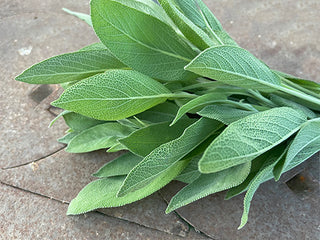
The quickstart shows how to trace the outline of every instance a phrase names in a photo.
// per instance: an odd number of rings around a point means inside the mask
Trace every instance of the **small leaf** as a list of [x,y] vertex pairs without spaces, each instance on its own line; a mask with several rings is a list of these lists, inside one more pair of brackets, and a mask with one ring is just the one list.
[[[171,24],[166,20],[162,18],[156,17],[156,15],[163,16],[165,12],[160,8],[155,8],[156,14],[144,5],[143,6],[137,1],[111,0],[107,1],[101,0],[91,0],[91,13],[94,29],[99,38],[116,57],[135,70],[154,78],[168,81],[181,80],[188,80],[196,77],[196,75],[184,70],[184,66],[194,58],[196,54],[192,49],[175,31]],[[150,4],[154,4],[149,0]]]
[[216,105],[209,105],[204,108],[199,112],[198,113],[200,116],[208,118],[217,120],[227,125],[229,125],[234,122],[239,120],[244,117],[245,117],[258,112],[251,111],[247,111],[239,109],[226,106]]
[[304,125],[295,137],[290,146],[287,153],[286,158],[282,165],[275,172],[274,170],[276,181],[280,178],[281,174],[297,166],[309,158],[316,153],[320,151],[320,120],[310,120]]
[[[249,185],[248,188],[247,192],[244,199],[244,209],[243,214],[241,218],[241,223],[238,229],[240,229],[244,227],[248,220],[248,216],[251,203],[254,194],[260,185],[261,184],[272,178],[272,171],[275,165],[283,158],[284,154],[287,151],[284,151],[284,145],[278,147],[283,149],[275,151],[273,156],[271,156],[262,168],[252,180]],[[280,155],[279,157],[279,153],[280,151]]]
[[168,122],[160,123],[153,124],[146,127],[138,130],[134,132],[128,136],[118,141],[128,148],[131,152],[140,156],[145,156],[149,154],[153,150],[159,146],[165,143],[173,140],[177,138],[184,132],[185,128],[194,122],[194,121],[187,119],[171,127],[170,127]]
[[64,114],[62,115],[64,119],[66,124],[74,131],[80,132],[87,129],[92,127],[107,122],[98,120],[88,117],[84,116],[80,114],[68,111],[64,111]]
[[80,19],[87,23],[88,25],[92,27],[92,23],[90,15],[78,12],[75,12],[70,10],[66,8],[62,8],[63,10],[64,11],[70,14],[71,15],[75,16]]
[[223,125],[217,121],[202,118],[187,128],[185,130],[183,134],[178,138],[162,145],[155,149],[148,155],[144,158],[142,162],[137,165],[129,174],[123,184],[118,194],[119,196],[123,196],[129,192],[134,191],[143,187],[147,184],[150,184],[156,178],[173,165],[175,164],[189,153],[203,142],[215,132],[219,130]]
[[93,176],[100,178],[110,177],[127,175],[131,170],[133,168],[140,162],[144,158],[142,158],[131,153],[126,153],[109,162],[102,167],[95,173],[94,172]]
[[250,115],[239,120],[231,124],[225,129],[223,133],[218,136],[207,149],[199,163],[199,170],[203,173],[210,173],[220,171],[252,160],[258,156],[284,141],[296,132],[297,132],[306,119],[305,115],[290,108],[282,107]]
[[81,132],[75,131],[71,131],[73,132],[68,132],[66,135],[61,138],[60,137],[57,141],[61,143],[67,144],[76,136]]
[[130,70],[110,70],[103,74],[100,74],[84,80],[69,88],[61,95],[59,99],[52,103],[52,105],[68,110],[79,113],[86,116],[101,120],[117,120],[129,117],[144,111],[152,107],[165,101],[167,98],[172,96],[168,90],[156,81],[138,72]]
[[109,69],[117,69],[126,68],[126,66],[117,59],[105,48],[98,50],[82,50],[77,52],[64,54],[50,58],[32,66],[21,74],[15,78],[16,80],[28,83],[35,84],[53,84],[69,82],[81,80],[97,74],[102,73]]
[[199,155],[194,157],[193,157],[189,164],[187,166],[175,179],[175,180],[180,181],[186,183],[190,183],[196,180],[201,174],[198,170],[198,163],[201,157],[201,155]]
[[250,167],[251,163],[249,162],[244,164],[233,167],[219,172],[208,174],[203,174],[193,182],[185,187],[176,194],[171,200],[165,213],[171,212],[176,209],[214,193],[222,191],[240,184],[245,180],[248,175],[250,171]]
[[221,101],[228,98],[222,94],[216,93],[208,93],[191,100],[179,108],[178,113],[177,113],[175,118],[172,122],[171,125],[174,125],[183,115],[192,110],[201,107],[203,107],[211,103]]
[[253,89],[265,92],[272,92],[278,90],[281,82],[279,77],[275,74],[264,64],[249,52],[246,50],[238,47],[230,46],[220,46],[218,47],[213,47],[206,50],[196,57],[191,63],[186,66],[186,70],[194,72],[202,76],[208,77],[227,84],[245,88],[248,89]]
[[184,161],[179,161],[163,172],[153,182],[138,190],[123,197],[117,197],[117,193],[119,190],[125,178],[124,176],[120,176],[116,177],[99,179],[90,183],[81,190],[75,199],[72,200],[67,211],[67,215],[73,215],[80,214],[100,208],[113,207],[117,207],[137,201],[155,192],[160,189],[167,184],[173,179],[187,166],[188,160],[182,160]]
[[117,143],[117,140],[120,138],[125,137],[131,133],[133,129],[124,126],[118,123],[108,122],[109,123],[100,124],[90,128],[83,131],[72,139],[69,143],[65,151],[72,153],[82,153],[110,147]]

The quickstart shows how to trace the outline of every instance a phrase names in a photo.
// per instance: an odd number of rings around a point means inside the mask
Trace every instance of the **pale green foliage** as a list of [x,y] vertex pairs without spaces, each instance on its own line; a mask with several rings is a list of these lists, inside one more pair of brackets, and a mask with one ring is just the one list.
[[186,69],[201,75],[223,82],[227,84],[245,88],[253,89],[265,92],[272,92],[277,90],[280,85],[280,78],[269,69],[268,67],[246,50],[238,47],[230,46],[221,46],[217,47],[213,47],[206,50],[196,57],[191,63],[186,66]]
[[84,80],[69,88],[61,95],[59,99],[52,103],[54,106],[66,109],[87,116],[101,120],[116,120],[128,117],[137,114],[165,101],[169,97],[171,96],[169,91],[158,82],[140,73],[130,70],[110,70],[103,74],[100,74]]
[[214,173],[208,174],[201,174],[201,176],[178,192],[171,200],[168,207],[166,211],[168,213],[176,209],[191,203],[192,202],[209,195],[217,192],[222,191],[235,186],[241,183],[245,180],[248,175],[250,171],[250,167],[251,163],[249,162],[238,166],[232,167],[222,171]]
[[70,129],[58,141],[67,144],[66,150],[70,152],[88,152],[103,148],[108,152],[129,151],[101,167],[93,176],[101,178],[88,184],[69,205],[68,214],[78,214],[104,207],[117,207],[142,199],[175,180],[189,184],[172,198],[167,210],[169,212],[213,193],[229,189],[226,199],[247,191],[244,201],[244,209],[240,229],[247,222],[251,200],[260,184],[272,178],[278,180],[283,173],[298,165],[320,150],[320,85],[316,83],[273,70],[246,50],[240,47],[228,34],[217,19],[201,0],[159,0],[160,6],[151,0],[91,0],[91,16],[64,9],[69,13],[87,22],[94,30],[101,42],[84,47],[77,52],[60,55],[41,62],[24,71],[16,80],[38,84],[59,84],[65,92],[51,104],[65,110],[54,119],[51,124],[62,117]]
[[90,15],[78,12],[72,11],[66,8],[63,8],[64,11],[72,15],[77,17],[87,23],[88,25],[92,27],[92,23]]
[[266,111],[250,115],[239,120],[233,123],[226,128],[222,134],[217,137],[207,149],[199,163],[199,168],[201,172],[206,173],[217,172],[252,160],[256,157],[282,142],[298,131],[304,121],[306,121],[306,117],[301,113],[289,108],[284,107],[280,108],[276,108]]
[[[126,64],[134,69],[152,77],[168,81],[177,80],[183,80],[194,77],[194,75],[184,70],[184,66],[190,62],[196,54],[192,49],[175,31],[169,24],[160,20],[152,15],[147,13],[139,8],[131,5],[129,1],[111,0],[107,1],[101,0],[93,0],[91,3],[91,14],[94,28],[100,39],[116,57]],[[155,34],[148,34],[152,32]]]
[[104,72],[109,69],[117,69],[126,68],[126,66],[118,60],[105,48],[104,49],[82,50],[77,52],[64,54],[50,58],[33,66],[25,71],[20,75],[16,79],[16,80],[34,84],[51,84],[62,83],[81,80],[88,77]]

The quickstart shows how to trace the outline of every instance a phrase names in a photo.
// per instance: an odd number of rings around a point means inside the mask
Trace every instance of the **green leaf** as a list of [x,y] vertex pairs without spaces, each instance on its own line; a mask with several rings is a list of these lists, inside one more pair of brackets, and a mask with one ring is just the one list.
[[250,115],[230,124],[212,143],[207,149],[199,163],[199,170],[203,173],[210,173],[220,171],[252,160],[258,156],[284,141],[300,129],[301,125],[306,121],[305,115],[290,108],[284,107],[279,108],[274,108],[270,110]]
[[208,118],[217,120],[225,124],[225,125],[229,125],[234,122],[239,120],[244,117],[245,117],[258,112],[243,110],[231,107],[218,105],[209,105],[204,108],[199,112],[198,113],[200,116]]
[[[202,29],[192,22],[192,20],[187,17],[183,10],[183,6],[192,8],[192,5],[190,5],[190,1],[194,6],[194,1],[192,0],[176,1],[178,0],[159,0],[159,2],[166,12],[181,31],[185,35],[187,39],[201,50],[203,50],[209,47],[214,45],[215,43]],[[186,12],[196,15],[200,13],[195,9],[189,9],[192,11]],[[182,8],[180,7],[182,3]]]
[[151,183],[156,179],[165,171],[184,157],[198,146],[214,133],[220,129],[223,125],[217,121],[202,118],[184,130],[186,131],[178,138],[162,145],[155,149],[148,155],[129,173],[120,190],[117,196],[123,196],[129,192],[134,191],[143,187],[147,184]]
[[305,114],[308,118],[312,118],[310,119],[316,118],[317,115],[311,110],[308,108],[300,104],[295,102],[288,99],[283,98],[279,96],[272,94],[270,96],[270,100],[279,106],[283,106],[290,107],[298,111],[300,111]]
[[132,133],[128,136],[119,140],[119,142],[128,148],[131,152],[140,156],[145,156],[149,154],[153,150],[161,145],[165,143],[173,140],[177,138],[184,132],[185,128],[194,122],[194,121],[187,119],[180,122],[174,126],[170,127],[168,122],[160,123],[153,124],[146,127],[138,130]]
[[190,111],[200,107],[203,107],[211,103],[227,99],[223,94],[221,94],[214,92],[216,93],[211,93],[205,94],[196,98],[191,100],[179,108],[179,109],[174,120],[172,121],[171,125],[173,125],[185,114]]
[[83,50],[72,53],[63,54],[48,59],[34,65],[15,78],[16,80],[28,83],[35,84],[53,84],[69,82],[81,80],[97,74],[102,73],[109,69],[117,69],[126,68],[126,66],[117,59],[105,48],[98,50]]
[[208,174],[203,174],[193,182],[185,187],[176,194],[171,200],[166,210],[166,214],[176,209],[214,193],[222,191],[240,184],[245,180],[249,173],[251,164],[250,162],[244,164],[233,167],[219,172]]
[[311,120],[306,123],[300,130],[290,145],[284,162],[277,168],[275,168],[274,172],[276,180],[280,179],[281,174],[297,166],[309,158],[316,153],[320,151],[320,120],[318,119],[316,120]]
[[90,15],[78,12],[72,11],[66,8],[62,8],[62,10],[82,20],[88,24],[88,25],[92,27],[92,23]]
[[67,144],[76,136],[81,132],[75,131],[71,131],[73,132],[68,132],[66,135],[61,138],[60,137],[57,141],[61,143]]
[[69,88],[61,95],[59,99],[52,103],[54,106],[73,111],[89,117],[101,120],[117,120],[129,117],[144,111],[152,107],[165,101],[169,97],[173,96],[166,88],[156,81],[138,72],[130,70],[110,70],[103,74],[100,74],[84,80]]
[[[241,218],[241,223],[238,229],[240,229],[244,227],[248,220],[248,216],[251,203],[254,194],[260,185],[261,184],[272,178],[272,171],[275,165],[283,158],[284,154],[287,151],[284,151],[284,145],[278,147],[281,150],[276,150],[273,155],[274,156],[271,155],[267,162],[265,164],[262,168],[252,180],[249,185],[248,188],[247,192],[244,199],[244,209],[243,214]],[[279,153],[280,151],[280,155],[279,157]]]
[[119,190],[125,178],[124,176],[115,177],[109,178],[105,178],[94,181],[90,183],[81,190],[75,199],[72,200],[69,206],[67,213],[69,215],[73,215],[80,214],[100,208],[113,207],[117,207],[137,201],[153,193],[161,188],[167,184],[173,179],[187,166],[188,160],[185,160],[177,162],[165,171],[160,174],[157,179],[151,183],[133,193],[128,194],[123,197],[117,197],[117,193]]
[[90,128],[83,131],[73,138],[69,143],[65,151],[72,153],[82,153],[110,147],[117,143],[117,139],[128,136],[133,130],[133,129],[122,125],[118,123],[108,122],[109,123],[100,124]]
[[98,120],[88,117],[84,116],[80,114],[68,111],[64,111],[64,114],[62,115],[64,119],[66,124],[74,131],[80,132],[87,129],[92,127],[107,122]]
[[175,117],[177,110],[178,112],[178,107],[176,104],[167,101],[167,102],[160,104],[137,115],[135,116],[138,118],[143,120],[148,121],[152,123],[165,122],[172,121]]
[[175,179],[175,180],[180,181],[186,183],[190,183],[196,180],[201,174],[198,170],[198,163],[201,157],[201,155],[199,155],[192,158],[192,159],[187,166]]
[[227,84],[249,89],[254,89],[265,92],[272,92],[278,90],[281,82],[279,77],[275,74],[264,64],[249,52],[246,50],[238,47],[230,46],[221,46],[217,47],[213,47],[206,50],[199,55],[189,64],[185,68],[185,69],[196,73],[202,76],[208,77]]
[[94,172],[93,176],[100,178],[110,177],[127,175],[131,170],[133,168],[144,158],[142,158],[133,154],[129,152],[122,155],[109,162],[102,167],[95,173]]
[[156,14],[163,15],[163,11],[160,7],[158,13],[152,14],[146,11],[144,6],[142,10],[139,1],[109,0],[110,1],[98,0],[91,0],[91,13],[94,29],[100,39],[117,58],[132,68],[145,74],[158,79],[170,81],[179,80],[186,80],[195,78],[195,75],[184,70],[184,66],[194,58],[196,54],[188,44],[179,36],[168,22],[155,17]]

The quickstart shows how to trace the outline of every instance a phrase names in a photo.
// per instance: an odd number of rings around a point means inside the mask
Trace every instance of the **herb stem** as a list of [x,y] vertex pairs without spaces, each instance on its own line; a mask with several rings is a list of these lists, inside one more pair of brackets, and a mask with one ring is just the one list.
[[276,107],[278,106],[273,103],[273,102],[262,95],[261,94],[261,93],[255,90],[249,89],[248,92],[255,98],[268,106],[272,107]]
[[298,90],[292,88],[289,86],[283,85],[277,88],[283,92],[287,93],[291,95],[307,101],[315,104],[319,106],[320,106],[320,99],[316,97],[309,95],[308,95],[305,93],[301,92]]
[[297,84],[296,84],[289,80],[285,78],[280,76],[282,81],[286,83],[288,85],[298,90],[314,97],[315,97],[319,98],[320,96],[320,95],[305,88]]

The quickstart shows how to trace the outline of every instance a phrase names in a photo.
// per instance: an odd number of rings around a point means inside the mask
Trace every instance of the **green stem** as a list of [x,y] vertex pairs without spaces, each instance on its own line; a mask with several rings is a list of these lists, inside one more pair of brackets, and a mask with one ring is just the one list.
[[290,88],[290,86],[283,85],[283,86],[278,87],[279,90],[283,92],[287,93],[291,95],[307,101],[315,104],[319,106],[320,106],[320,99],[312,96],[308,95],[307,94],[294,89]]
[[282,81],[289,85],[290,86],[298,90],[314,97],[315,97],[319,98],[320,96],[320,95],[309,90],[297,84],[296,84],[289,80],[285,78],[280,76]]
[[268,106],[272,107],[276,107],[278,106],[271,101],[265,97],[261,95],[261,93],[257,91],[250,89],[247,91],[255,98]]

